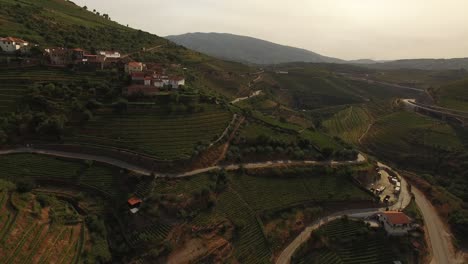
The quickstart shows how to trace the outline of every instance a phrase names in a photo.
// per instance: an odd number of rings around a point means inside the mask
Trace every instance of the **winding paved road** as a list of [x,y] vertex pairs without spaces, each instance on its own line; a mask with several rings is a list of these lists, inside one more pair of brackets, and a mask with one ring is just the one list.
[[[313,224],[308,227],[295,238],[281,253],[276,262],[276,264],[289,264],[292,257],[294,253],[303,243],[307,241],[313,231],[317,229],[323,225],[342,217],[345,215],[355,218],[364,218],[386,210],[387,207],[383,207],[381,208],[374,208],[351,210],[341,211],[317,220]],[[385,164],[379,163],[378,164],[379,167],[391,170],[397,174],[401,181],[401,185],[402,189],[398,201],[389,207],[390,210],[399,210],[408,206],[411,201],[411,194],[408,189],[408,185],[404,178]]]
[[466,115],[458,114],[456,113],[463,113],[468,114],[465,112],[459,111],[457,110],[440,107],[435,106],[431,106],[417,103],[415,99],[401,99],[401,102],[407,106],[411,108],[417,108],[421,109],[437,114],[441,114],[446,116],[450,116],[456,118],[462,119],[466,119],[467,117]]

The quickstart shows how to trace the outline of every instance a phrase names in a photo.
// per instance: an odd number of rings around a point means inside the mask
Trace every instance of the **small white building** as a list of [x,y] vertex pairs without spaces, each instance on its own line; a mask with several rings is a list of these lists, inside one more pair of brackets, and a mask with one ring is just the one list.
[[146,86],[150,86],[151,84],[152,78],[147,76],[145,77],[144,78],[144,85]]
[[162,88],[164,87],[164,83],[163,80],[159,79],[153,79],[153,85],[158,88]]
[[18,38],[10,37],[6,37],[4,38],[0,38],[0,46],[2,50],[3,51],[7,53],[13,53],[19,50],[24,53],[29,51],[29,44],[28,42]]
[[412,228],[412,221],[407,215],[402,212],[394,211],[386,211],[379,215],[379,220],[382,224],[388,235],[393,236],[403,236],[407,234]]
[[119,52],[115,51],[99,51],[98,54],[104,56],[106,58],[120,58],[121,56],[121,54]]
[[177,89],[181,86],[185,85],[185,79],[181,77],[173,77],[175,78],[170,78],[169,80],[169,84],[173,89]]

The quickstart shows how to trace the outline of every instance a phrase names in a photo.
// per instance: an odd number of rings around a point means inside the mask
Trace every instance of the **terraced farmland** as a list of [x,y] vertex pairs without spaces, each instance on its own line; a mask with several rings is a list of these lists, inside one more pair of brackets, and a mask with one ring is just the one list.
[[260,225],[255,215],[240,197],[232,191],[225,191],[219,198],[217,209],[218,210],[234,223],[239,232],[235,242],[234,243],[234,254],[237,260],[241,263],[251,264],[264,263],[270,263],[269,259],[271,255],[271,253],[264,236]]
[[132,247],[136,247],[141,246],[141,244],[150,242],[151,241],[162,241],[166,238],[169,233],[171,229],[171,226],[169,225],[159,223],[155,223],[146,227],[142,230],[138,231],[135,231],[129,235],[129,242]]
[[[423,153],[432,154],[430,151],[437,151],[437,149],[456,150],[463,147],[462,143],[453,128],[446,124],[437,120],[414,113],[401,111],[386,116],[380,119],[374,124],[363,142],[367,147],[386,156],[395,155],[401,156],[410,155],[419,151],[419,154]],[[424,151],[419,150],[424,149]]]
[[2,165],[2,170],[0,170],[0,178],[14,181],[20,178],[28,178],[40,181],[52,181],[68,183],[83,186],[89,186],[99,190],[107,195],[115,198],[126,193],[121,190],[121,182],[125,176],[120,174],[119,170],[115,170],[109,167],[96,164],[89,167],[82,162],[67,161],[50,157],[30,154],[16,154],[14,155],[0,156],[0,162]]
[[359,138],[365,133],[372,121],[372,118],[365,108],[354,106],[350,106],[350,107],[337,113],[331,118],[325,121],[323,125],[328,131],[331,135],[337,136],[341,138],[347,142],[355,144],[359,143]]
[[[8,207],[4,202],[0,208],[0,239],[0,255],[3,263],[78,263],[82,252],[83,245],[85,242],[85,231],[82,224],[65,226],[58,224],[51,224],[46,212],[42,212],[37,215],[32,214],[27,208],[19,208],[19,210]],[[30,207],[35,201],[35,199],[27,201]]]
[[32,84],[38,82],[63,82],[82,81],[83,79],[96,80],[102,80],[106,77],[91,73],[73,73],[64,69],[52,69],[26,68],[15,70],[9,69],[0,71],[0,113],[2,113],[16,110],[17,103],[26,89]]
[[111,169],[110,167],[98,166],[93,166],[86,170],[80,177],[78,183],[81,185],[87,185],[96,188],[112,197],[118,197],[123,194],[122,188],[119,183],[121,181],[116,177],[119,177],[119,172],[115,169]]
[[311,69],[306,69],[300,70],[289,71],[289,75],[275,75],[274,77],[281,87],[289,90],[293,97],[294,105],[299,108],[313,109],[330,106],[331,105],[342,105],[362,102],[362,100],[348,84],[342,79],[331,77],[326,73]]
[[[292,263],[298,264],[313,263],[348,264],[383,264],[392,263],[396,260],[402,260],[402,257],[405,258],[404,254],[396,254],[397,251],[391,241],[383,235],[369,230],[364,223],[351,220],[347,221],[339,219],[324,226],[320,230],[320,234],[333,244],[333,246],[325,246],[308,250],[303,248],[299,250],[302,254],[294,256]],[[313,238],[319,231],[315,231],[311,236]]]
[[256,211],[260,211],[272,209],[279,209],[307,202],[342,201],[348,200],[367,201],[372,200],[371,196],[354,185],[348,178],[332,175],[308,175],[284,178],[278,177],[265,177],[242,175],[235,175],[230,178],[233,186],[246,202]]
[[111,114],[103,114],[99,115],[93,120],[89,122],[87,126],[74,136],[69,138],[68,141],[73,142],[79,142],[107,146],[117,147],[146,153],[162,160],[168,160],[183,159],[191,157],[194,151],[195,146],[200,142],[209,143],[221,135],[231,121],[231,113],[215,105],[205,105],[205,111],[188,115],[182,114],[169,114],[162,112],[149,113],[144,115],[140,114],[127,114],[122,116]]
[[2,165],[2,170],[0,170],[0,177],[9,180],[14,180],[22,177],[29,178],[46,179],[70,181],[75,180],[82,165],[76,162],[65,161],[45,156],[26,154],[20,154],[16,155],[12,155],[0,156],[0,162]]

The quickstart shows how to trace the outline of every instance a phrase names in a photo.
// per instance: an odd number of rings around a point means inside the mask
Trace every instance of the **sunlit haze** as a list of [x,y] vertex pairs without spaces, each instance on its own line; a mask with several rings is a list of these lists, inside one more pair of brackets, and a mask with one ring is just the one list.
[[109,14],[116,21],[163,36],[195,32],[213,32],[230,33],[255,37],[282,44],[308,49],[325,55],[346,59],[370,58],[375,59],[433,58],[468,57],[468,1],[464,0],[299,0],[292,1],[266,0],[239,0],[235,1],[205,0],[178,0],[172,1],[150,0],[127,1],[121,0],[75,0],[77,4]]

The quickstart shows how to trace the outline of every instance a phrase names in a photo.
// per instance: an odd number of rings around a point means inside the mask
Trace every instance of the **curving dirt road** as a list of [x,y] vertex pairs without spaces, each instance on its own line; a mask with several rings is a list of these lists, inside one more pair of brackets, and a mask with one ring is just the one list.
[[[359,154],[356,160],[346,161],[296,161],[288,160],[272,161],[257,163],[235,164],[224,166],[214,166],[178,174],[170,174],[154,173],[144,168],[116,159],[100,156],[75,153],[27,148],[17,148],[10,150],[0,150],[0,155],[7,155],[21,153],[29,153],[84,160],[91,160],[108,164],[144,175],[149,175],[153,174],[157,177],[168,177],[177,178],[188,177],[210,171],[224,169],[229,171],[238,170],[241,166],[248,169],[270,168],[274,167],[293,166],[325,166],[329,165],[338,166],[360,164],[368,160],[364,155]],[[416,198],[416,202],[420,208],[425,220],[434,255],[432,264],[461,263],[454,255],[451,235],[446,230],[442,221],[435,210],[427,199],[417,190],[413,187],[414,194]],[[291,257],[297,249],[310,235],[313,231],[322,225],[345,215],[353,217],[362,218],[386,209],[369,208],[369,209],[352,210],[340,212],[334,214],[318,220],[312,225],[308,227],[286,247],[278,258],[276,263],[285,264],[289,263]],[[398,202],[389,207],[392,210],[399,210],[406,207],[411,200],[411,195],[408,190],[406,181],[401,177],[402,190]],[[390,169],[392,168],[378,162],[378,166]]]
[[262,94],[262,90],[258,90],[256,91],[255,91],[248,96],[247,97],[243,97],[237,98],[232,101],[231,100],[231,104],[234,104],[239,102],[242,101],[258,96]]
[[428,233],[429,238],[432,249],[433,256],[431,264],[463,263],[463,257],[457,257],[454,252],[454,248],[452,242],[452,237],[450,233],[441,219],[436,210],[432,205],[426,198],[423,193],[414,187],[412,187],[413,193],[415,196],[416,202],[423,216],[426,229]]
[[104,163],[128,170],[140,174],[150,176],[148,175],[153,175],[157,177],[183,178],[192,176],[206,172],[223,169],[229,171],[237,170],[242,167],[249,169],[256,169],[289,166],[339,166],[359,164],[366,162],[367,158],[363,155],[359,153],[356,160],[344,161],[321,161],[307,160],[303,161],[285,160],[261,162],[257,163],[234,164],[223,166],[218,165],[177,174],[169,174],[153,172],[142,167],[119,160],[102,156],[68,152],[30,148],[24,147],[26,148],[19,148],[8,150],[0,150],[0,155],[4,155],[24,153],[30,153],[82,160],[92,160],[98,162]]

